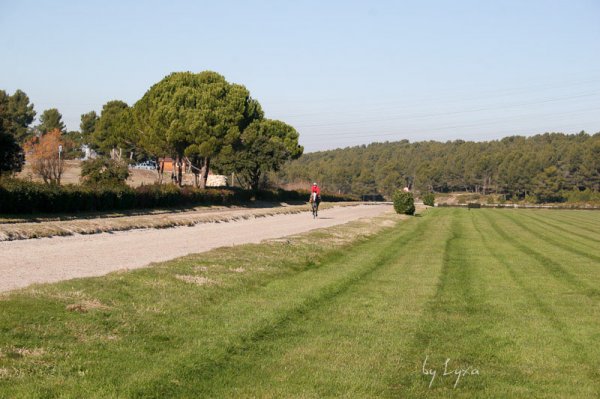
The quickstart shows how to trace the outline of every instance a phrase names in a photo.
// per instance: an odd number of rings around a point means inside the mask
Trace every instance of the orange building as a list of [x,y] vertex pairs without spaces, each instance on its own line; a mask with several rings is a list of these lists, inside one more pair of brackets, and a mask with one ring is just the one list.
[[[176,161],[172,158],[168,157],[166,158],[159,158],[158,164],[163,172],[171,172],[175,171],[175,165]],[[188,167],[187,162],[184,160],[180,161],[182,162],[183,173],[187,173]]]

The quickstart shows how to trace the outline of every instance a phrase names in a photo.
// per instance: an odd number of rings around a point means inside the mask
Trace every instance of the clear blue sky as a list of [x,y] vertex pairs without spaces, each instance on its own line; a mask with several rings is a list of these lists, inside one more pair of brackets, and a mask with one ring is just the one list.
[[572,133],[584,130],[593,133],[600,131],[600,0],[533,1],[178,1],[0,1],[0,88],[12,93],[19,88],[28,94],[39,114],[45,109],[55,107],[62,113],[68,129],[79,129],[80,114],[93,110],[100,111],[103,104],[115,98],[134,104],[150,86],[171,72],[213,70],[222,74],[230,81],[245,85],[264,107],[267,117],[280,119],[296,127],[307,152],[380,141],[419,140],[487,140],[512,135],[529,135],[551,131]]

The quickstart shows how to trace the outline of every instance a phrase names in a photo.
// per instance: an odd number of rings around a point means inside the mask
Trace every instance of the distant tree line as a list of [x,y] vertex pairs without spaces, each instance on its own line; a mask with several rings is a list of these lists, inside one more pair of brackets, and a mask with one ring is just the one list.
[[[23,147],[30,154],[43,154],[42,148],[50,148],[54,158],[54,147],[60,146],[66,158],[80,157],[82,145],[87,145],[102,156],[116,158],[120,161],[172,157],[179,166],[185,161],[190,165],[198,187],[205,188],[209,170],[227,174],[234,173],[240,184],[257,191],[266,172],[278,170],[286,161],[298,158],[304,149],[298,143],[299,135],[294,128],[281,121],[266,119],[259,103],[244,86],[227,82],[224,77],[215,72],[205,71],[200,73],[182,72],[172,73],[150,88],[142,98],[132,106],[120,100],[106,102],[99,115],[94,110],[81,115],[80,130],[67,132],[59,111],[55,108],[43,111],[37,126],[31,126],[36,114],[26,94],[18,89],[12,96],[0,89],[0,173],[13,173],[21,170],[24,159]],[[60,184],[60,176],[44,181]],[[53,138],[51,146],[45,137],[51,134]],[[177,181],[181,183],[181,166]],[[58,157],[59,164],[64,158]],[[107,166],[100,162],[101,167]]]
[[[485,194],[501,194],[510,199],[522,199],[528,196],[542,202],[561,201],[571,193],[585,190],[597,193],[600,189],[600,135],[549,133],[528,137],[514,136],[487,142],[450,141],[445,143],[432,141],[410,143],[406,141],[379,143],[302,155],[303,149],[298,143],[298,134],[294,128],[281,121],[266,119],[259,103],[244,86],[227,82],[224,77],[214,72],[207,71],[196,74],[188,72],[172,73],[151,87],[142,98],[132,106],[120,100],[107,101],[98,115],[94,110],[81,115],[80,131],[67,131],[60,112],[55,108],[43,110],[36,125],[32,125],[37,113],[24,91],[18,90],[11,95],[0,89],[0,176],[20,171],[25,159],[24,147],[30,156],[37,154],[39,166],[50,165],[56,177],[45,179],[50,183],[60,183],[60,163],[65,158],[81,157],[80,147],[85,144],[94,149],[102,156],[130,160],[169,157],[191,164],[198,187],[204,187],[209,169],[222,174],[234,173],[242,185],[257,190],[267,179],[276,184],[318,181],[327,191],[360,196],[378,194],[390,197],[397,188],[403,187],[430,192],[468,191]],[[63,150],[62,157],[58,157],[55,147],[60,145]],[[98,162],[105,169],[106,164]]]
[[600,132],[592,135],[582,132],[578,134],[547,133],[528,137],[514,136],[492,141],[481,142],[453,141],[443,142],[429,141],[412,143],[406,141],[378,143],[328,151],[309,153],[286,165],[279,173],[271,175],[271,179],[280,184],[317,180],[329,191],[359,195],[379,193],[389,198],[398,187],[408,187],[415,190],[440,192],[465,191],[487,194],[503,194],[509,199],[522,199],[528,196],[540,202],[562,201],[566,196],[564,192],[586,190],[596,192],[600,191]]

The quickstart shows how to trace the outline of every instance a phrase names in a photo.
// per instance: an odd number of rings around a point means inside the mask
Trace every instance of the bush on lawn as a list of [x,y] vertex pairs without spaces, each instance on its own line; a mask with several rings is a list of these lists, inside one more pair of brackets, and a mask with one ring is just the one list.
[[400,214],[414,215],[415,211],[414,200],[413,194],[409,192],[405,192],[401,190],[397,190],[393,196],[393,202],[395,211]]
[[435,202],[435,196],[433,192],[427,192],[422,196],[422,200],[424,204],[424,205],[431,206],[433,207]]

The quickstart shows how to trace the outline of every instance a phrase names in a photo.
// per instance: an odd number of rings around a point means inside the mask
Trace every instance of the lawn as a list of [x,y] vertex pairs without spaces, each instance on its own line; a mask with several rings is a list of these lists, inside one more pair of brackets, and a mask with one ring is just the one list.
[[391,397],[557,397],[597,398],[600,394],[600,212],[439,208],[408,219],[390,215],[261,244],[217,249],[207,254],[189,256],[140,270],[29,288],[0,296],[0,397]]

